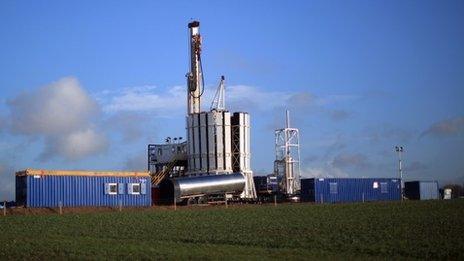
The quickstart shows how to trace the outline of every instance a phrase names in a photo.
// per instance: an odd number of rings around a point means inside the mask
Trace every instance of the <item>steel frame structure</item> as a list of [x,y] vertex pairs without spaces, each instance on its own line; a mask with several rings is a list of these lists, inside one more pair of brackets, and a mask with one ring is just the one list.
[[275,147],[276,159],[274,165],[274,173],[279,176],[282,176],[281,188],[285,194],[292,195],[297,194],[300,190],[300,154],[299,131],[297,128],[291,128],[290,125],[289,112],[287,109],[286,114],[286,128],[275,130]]
[[244,198],[253,199],[257,197],[257,195],[253,177],[253,173],[251,169],[250,162],[250,136],[249,115],[244,113],[235,113],[234,115],[236,122],[231,124],[231,130],[232,142],[231,146],[232,158],[232,170],[235,172],[240,172],[245,178],[245,187],[243,192],[240,197]]

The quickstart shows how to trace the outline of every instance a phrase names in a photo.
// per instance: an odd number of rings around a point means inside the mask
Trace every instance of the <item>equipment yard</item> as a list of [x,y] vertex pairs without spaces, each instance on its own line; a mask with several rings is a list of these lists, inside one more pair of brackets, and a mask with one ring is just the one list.
[[379,258],[464,259],[464,199],[446,201],[427,201],[381,202],[346,204],[280,204],[276,206],[269,204],[257,206],[244,205],[205,207],[180,207],[176,210],[166,207],[141,208],[137,210],[75,213],[40,215],[12,215],[0,218],[0,242],[0,259],[37,259],[46,260],[50,258],[105,259],[117,258],[176,259],[261,259],[354,258]]

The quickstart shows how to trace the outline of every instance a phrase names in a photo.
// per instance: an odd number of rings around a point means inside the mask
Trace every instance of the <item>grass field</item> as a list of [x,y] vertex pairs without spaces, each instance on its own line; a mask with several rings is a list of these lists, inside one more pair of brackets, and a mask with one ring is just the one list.
[[217,207],[199,207],[181,208],[176,211],[156,208],[133,210],[76,214],[21,215],[0,217],[0,259],[61,259],[65,258],[82,259],[133,259],[244,259],[272,259],[343,258],[380,259],[391,258],[464,259],[464,200],[447,201],[405,202],[325,205],[293,204],[251,206]]

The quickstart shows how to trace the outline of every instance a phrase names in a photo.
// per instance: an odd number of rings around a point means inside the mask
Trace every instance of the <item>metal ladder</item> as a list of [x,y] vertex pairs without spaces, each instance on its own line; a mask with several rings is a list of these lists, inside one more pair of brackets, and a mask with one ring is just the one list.
[[156,186],[160,184],[174,168],[177,162],[177,159],[173,158],[173,160],[169,162],[169,164],[162,170],[157,172],[151,176],[151,182],[153,186]]

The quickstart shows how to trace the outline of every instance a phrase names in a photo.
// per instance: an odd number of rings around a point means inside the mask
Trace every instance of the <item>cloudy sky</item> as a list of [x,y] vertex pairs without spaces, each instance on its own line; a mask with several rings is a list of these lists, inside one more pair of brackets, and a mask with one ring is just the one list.
[[293,1],[253,2],[245,1],[219,2],[185,1],[170,5],[146,1],[116,1],[96,3],[92,1],[1,1],[0,8],[0,199],[13,199],[14,172],[25,168],[137,170],[146,168],[146,144],[162,142],[164,137],[185,137],[184,117],[186,110],[185,74],[188,70],[187,23],[193,19],[200,19],[203,38],[203,62],[207,88],[203,104],[204,109],[208,108],[221,74],[226,76],[226,103],[230,110],[250,111],[252,119],[252,165],[256,175],[272,172],[274,156],[273,139],[275,129],[283,126],[285,109],[291,110],[292,124],[301,131],[302,172],[304,176],[377,177],[397,177],[397,157],[394,151],[394,145],[404,145],[405,179],[436,179],[442,183],[464,181],[464,1]]

